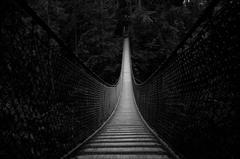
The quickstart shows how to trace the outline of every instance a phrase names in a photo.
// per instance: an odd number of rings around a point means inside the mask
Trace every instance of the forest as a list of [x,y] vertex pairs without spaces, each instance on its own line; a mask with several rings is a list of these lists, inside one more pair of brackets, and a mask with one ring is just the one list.
[[122,38],[121,21],[123,7],[128,13],[129,33],[131,38],[133,67],[136,79],[140,82],[146,80],[171,53],[184,37],[187,32],[192,26],[207,5],[208,0],[180,0],[176,1],[172,0],[111,0],[71,0],[67,1],[59,0],[29,0],[29,4],[38,14],[62,39],[67,45],[81,61],[107,83],[114,84],[118,79],[121,64]]
[[[133,71],[137,83],[148,81],[141,85],[134,83],[133,89],[137,104],[144,118],[162,137],[176,148],[176,152],[188,159],[195,158],[201,159],[210,158],[238,158],[239,154],[234,148],[239,147],[239,119],[239,86],[239,50],[239,8],[240,4],[238,0],[225,1],[211,0],[59,0],[7,0],[0,2],[0,45],[1,49],[0,64],[0,158],[33,159],[59,158],[81,143],[101,126],[111,114],[121,92],[121,79],[117,85],[112,85],[118,82],[121,66],[123,39],[128,36],[130,40]],[[152,76],[156,69],[158,72]]]

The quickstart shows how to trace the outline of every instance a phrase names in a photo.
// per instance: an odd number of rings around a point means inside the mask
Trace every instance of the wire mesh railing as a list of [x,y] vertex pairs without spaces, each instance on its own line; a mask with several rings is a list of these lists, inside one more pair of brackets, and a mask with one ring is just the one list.
[[105,83],[83,65],[77,61],[73,54],[67,48],[61,40],[35,13],[24,1],[17,0],[0,1],[1,22],[0,23],[0,50],[1,48],[0,68],[0,158],[42,158],[59,158],[68,152],[85,139],[104,123],[113,111],[117,102],[121,88],[121,76],[119,82],[115,85],[109,85]]
[[224,158],[238,158],[240,154],[236,151],[239,146],[239,128],[238,117],[240,98],[240,85],[239,81],[240,77],[240,67],[239,63],[240,57],[240,47],[239,43],[240,37],[239,33],[240,7],[240,2],[236,0],[223,1],[213,1],[200,19],[188,35],[188,36],[179,46],[169,59],[145,82],[141,84],[134,83],[134,89],[136,101],[140,111],[145,119],[164,141],[168,143],[183,158],[207,159]]

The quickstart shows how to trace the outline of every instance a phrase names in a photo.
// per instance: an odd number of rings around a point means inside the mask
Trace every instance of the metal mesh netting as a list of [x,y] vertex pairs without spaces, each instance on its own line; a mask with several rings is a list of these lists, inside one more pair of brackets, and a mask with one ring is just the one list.
[[159,135],[167,143],[182,156],[186,158],[204,159],[227,158],[238,158],[239,156],[236,151],[239,146],[239,124],[238,120],[239,116],[240,91],[239,87],[240,71],[239,62],[240,58],[239,39],[240,2],[237,0],[221,1],[214,8],[212,14],[208,14],[201,22],[191,34],[172,55],[167,62],[162,65],[147,81],[142,84],[134,84],[134,90],[137,104],[144,118]]
[[71,61],[69,57],[64,55],[71,54],[58,43],[59,39],[49,34],[49,28],[44,28],[41,21],[37,20],[31,15],[12,1],[7,2],[1,2],[0,43],[1,50],[0,67],[0,158],[59,158],[85,139],[103,124],[103,123],[111,114],[117,102],[121,87],[121,79],[117,84],[112,86],[106,84],[89,74],[89,70],[86,70],[83,65],[79,64],[75,61]]

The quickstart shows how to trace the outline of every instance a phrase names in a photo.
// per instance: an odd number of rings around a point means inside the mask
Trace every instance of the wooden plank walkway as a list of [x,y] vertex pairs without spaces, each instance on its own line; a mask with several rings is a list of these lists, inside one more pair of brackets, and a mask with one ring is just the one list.
[[119,103],[115,112],[115,113],[106,125],[92,138],[85,144],[77,150],[74,154],[75,156],[71,159],[171,159],[170,155],[171,156],[163,145],[149,130],[142,120],[136,107],[133,91],[132,85],[131,68],[130,59],[129,44],[128,39],[125,39],[124,44],[122,72],[123,87]]

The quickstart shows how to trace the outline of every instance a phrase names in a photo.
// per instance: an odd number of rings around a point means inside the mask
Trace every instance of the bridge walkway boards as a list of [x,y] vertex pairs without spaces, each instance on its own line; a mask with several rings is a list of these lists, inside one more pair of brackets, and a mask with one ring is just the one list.
[[86,143],[78,150],[74,153],[74,157],[71,159],[171,159],[170,155],[163,145],[160,142],[150,131],[144,123],[141,118],[138,111],[136,106],[132,87],[132,83],[130,65],[129,44],[127,38],[124,43],[122,74],[123,85],[120,99],[116,110],[114,114],[107,124],[92,138]]

